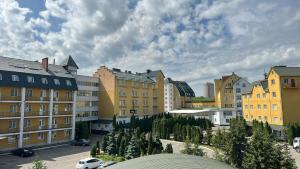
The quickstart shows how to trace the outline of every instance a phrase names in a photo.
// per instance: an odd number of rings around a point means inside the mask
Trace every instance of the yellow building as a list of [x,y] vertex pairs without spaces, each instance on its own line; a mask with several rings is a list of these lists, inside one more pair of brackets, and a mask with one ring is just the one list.
[[256,120],[264,122],[268,122],[275,130],[280,130],[282,126],[291,123],[300,122],[300,106],[299,102],[300,98],[300,91],[299,87],[300,83],[300,67],[275,66],[271,68],[269,72],[266,76],[264,80],[254,82],[243,94],[243,104],[244,118],[250,122]]
[[68,65],[58,65],[48,64],[48,58],[43,59],[42,63],[35,61],[29,61],[4,57],[0,57],[0,151],[30,146],[36,146],[48,144],[57,143],[68,141],[74,138],[75,110],[76,93],[77,87],[76,82],[68,70]]
[[133,112],[138,117],[150,116],[154,114],[161,113],[163,112],[163,104],[164,76],[162,71],[153,71],[149,70],[145,73],[132,73],[131,71],[127,71],[123,72],[119,69],[109,69],[103,66],[95,72],[94,77],[99,77],[99,83],[100,97],[99,106],[100,118],[103,120],[112,120],[113,116],[116,115],[118,121],[128,122]]

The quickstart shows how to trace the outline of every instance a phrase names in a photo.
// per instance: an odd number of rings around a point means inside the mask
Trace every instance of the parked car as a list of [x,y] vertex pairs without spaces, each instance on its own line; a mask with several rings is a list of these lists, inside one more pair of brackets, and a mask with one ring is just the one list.
[[300,152],[300,137],[295,137],[293,140],[293,147],[299,154]]
[[78,162],[76,166],[76,169],[98,169],[103,168],[103,162],[101,160],[94,158],[85,158],[87,159],[83,159]]
[[75,140],[71,142],[71,145],[76,146],[89,146],[90,145],[90,141],[85,139],[78,139],[80,140]]
[[29,157],[34,155],[34,151],[32,149],[26,148],[19,148],[17,149],[12,151],[12,154],[16,156],[25,157]]

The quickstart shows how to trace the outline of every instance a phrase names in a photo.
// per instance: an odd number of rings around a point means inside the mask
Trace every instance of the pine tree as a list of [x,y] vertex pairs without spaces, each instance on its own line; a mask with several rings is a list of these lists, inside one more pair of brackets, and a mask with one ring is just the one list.
[[117,154],[116,141],[116,140],[113,133],[109,135],[108,144],[107,149],[106,147],[107,151],[107,152],[109,155],[113,155]]
[[162,144],[159,138],[160,137],[156,137],[154,142],[154,146],[152,154],[160,154],[162,152],[163,148]]
[[108,142],[108,136],[106,135],[105,134],[102,145],[102,149],[104,152],[108,152],[105,150],[107,150]]
[[207,128],[206,133],[204,139],[205,137],[205,141],[207,145],[210,145],[211,143],[212,136],[212,132],[211,128]]
[[154,146],[152,134],[153,133],[149,133],[148,144],[147,151],[149,156],[150,155],[151,155],[153,151]]
[[93,157],[95,157],[97,153],[97,146],[98,145],[94,144],[90,152],[90,155]]
[[117,128],[117,125],[116,116],[114,113],[112,125],[114,130],[118,129]]
[[165,153],[173,153],[173,151],[172,144],[168,143],[170,144],[167,144],[165,149],[164,152]]
[[140,140],[139,138],[140,144],[139,142],[140,146],[141,154],[142,156],[147,154],[147,150],[146,146],[147,148],[147,143],[145,139],[145,134],[143,133],[141,134],[140,135]]
[[140,156],[140,147],[137,139],[135,135],[133,135],[129,143],[128,149],[127,149],[125,157],[127,159],[132,159]]
[[126,139],[125,136],[123,136],[120,143],[118,155],[123,157],[125,154],[126,143]]

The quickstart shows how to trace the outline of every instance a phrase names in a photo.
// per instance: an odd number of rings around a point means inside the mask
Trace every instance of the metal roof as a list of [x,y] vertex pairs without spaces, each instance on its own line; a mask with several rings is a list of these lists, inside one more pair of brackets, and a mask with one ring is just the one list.
[[268,80],[258,80],[260,81],[256,81],[252,83],[247,87],[245,88],[243,93],[241,94],[248,94],[252,93],[252,91],[254,87],[254,86],[258,85],[262,87],[264,91],[267,91],[268,89]]
[[[31,88],[43,88],[64,89],[77,90],[77,85],[75,79],[72,74],[71,74],[61,66],[57,65],[49,64],[48,67],[48,71],[44,69],[41,63],[37,61],[31,61],[19,59],[11,58],[0,56],[0,72],[2,76],[2,80],[0,80],[0,86],[26,87]],[[31,75],[34,79],[34,83],[28,83],[27,77]],[[12,81],[12,75],[16,75],[19,76],[19,81]],[[58,79],[60,81],[60,85],[54,85],[54,79]],[[42,84],[42,78],[46,78],[48,83],[46,84]],[[67,86],[67,80],[70,80],[71,86]]]
[[273,70],[279,75],[282,76],[300,76],[300,67],[293,67],[279,66],[275,66],[271,68],[270,71]]
[[145,156],[122,162],[116,164],[111,166],[107,167],[107,169],[233,169],[233,167],[219,161],[203,157],[187,155],[179,154],[156,154],[158,155],[153,155]]
[[153,83],[155,82],[144,74],[140,73],[134,73],[136,74],[129,72],[123,72],[119,69],[112,69],[111,71],[115,74],[118,79],[126,80],[135,81],[143,82],[148,83]]
[[195,94],[191,87],[184,81],[174,81],[170,78],[168,78],[167,77],[166,82],[174,84],[178,90],[181,96],[184,96],[195,97]]
[[78,66],[72,57],[70,55],[69,57],[62,61],[61,65],[63,66],[67,66],[74,67],[78,69],[80,68]]

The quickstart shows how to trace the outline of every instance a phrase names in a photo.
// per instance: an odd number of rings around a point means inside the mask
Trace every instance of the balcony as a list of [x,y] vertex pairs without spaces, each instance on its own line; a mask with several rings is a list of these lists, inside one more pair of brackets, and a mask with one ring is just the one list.
[[19,96],[6,96],[0,95],[0,101],[21,101],[21,97]]
[[16,133],[19,133],[19,128],[0,128],[0,134]]
[[0,118],[11,117],[20,117],[20,112],[0,112]]
[[49,115],[48,112],[25,112],[24,115],[25,117],[36,116],[48,116]]
[[295,88],[294,89],[298,88],[298,85],[294,83],[284,83],[283,86],[283,88],[287,88],[291,89]]
[[50,100],[49,97],[26,97],[25,100],[28,101],[37,101],[35,102],[49,101]]
[[43,125],[45,126],[24,126],[23,131],[24,132],[37,131],[44,130],[48,130],[49,129],[48,125]]
[[58,97],[60,98],[54,97],[53,100],[56,101],[61,101],[68,102],[72,102],[73,98],[72,100],[72,97]]

